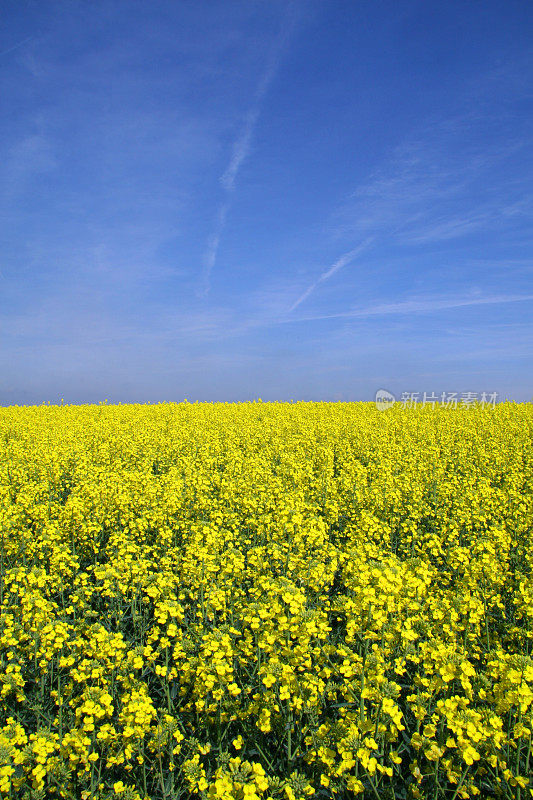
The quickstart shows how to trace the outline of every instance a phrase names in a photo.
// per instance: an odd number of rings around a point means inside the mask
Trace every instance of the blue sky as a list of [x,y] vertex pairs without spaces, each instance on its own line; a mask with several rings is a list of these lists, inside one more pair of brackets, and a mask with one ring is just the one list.
[[533,8],[526,0],[467,2],[420,0],[180,0],[176,2],[6,0],[0,20],[0,226],[0,404],[163,401],[174,400],[372,400],[380,387],[395,392],[498,392],[500,399],[531,400],[533,367]]

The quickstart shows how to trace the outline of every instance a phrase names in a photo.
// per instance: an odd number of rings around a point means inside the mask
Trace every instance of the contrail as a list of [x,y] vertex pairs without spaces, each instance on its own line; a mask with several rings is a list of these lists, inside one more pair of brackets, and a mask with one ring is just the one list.
[[233,192],[235,188],[235,180],[238,172],[249,151],[252,136],[260,111],[259,103],[257,105],[251,108],[247,115],[244,127],[240,135],[234,144],[232,156],[227,168],[221,177],[220,181],[225,190],[229,193]]
[[226,191],[230,192],[234,190],[236,176],[243,162],[248,154],[252,135],[260,113],[262,103],[270,85],[279,68],[283,53],[294,25],[294,17],[290,18],[295,4],[290,3],[282,27],[270,53],[266,68],[257,86],[254,96],[254,101],[247,115],[243,130],[234,145],[232,155],[227,168],[221,177],[221,182]]
[[533,295],[496,295],[498,296],[455,298],[430,298],[414,299],[392,303],[377,304],[373,306],[352,309],[348,311],[321,315],[313,315],[296,319],[282,319],[278,321],[282,324],[344,318],[365,318],[375,316],[385,316],[401,314],[423,313],[431,313],[436,311],[481,305],[500,304],[529,301],[533,301]]
[[221,236],[224,228],[226,219],[230,204],[229,200],[222,204],[219,208],[212,233],[209,238],[204,256],[204,264],[203,287],[202,294],[207,294],[209,290],[209,278],[212,270],[215,264]]
[[22,46],[26,43],[34,38],[33,36],[28,37],[9,48],[5,50],[0,52],[0,57],[8,54],[12,52]]
[[340,269],[350,263],[368,247],[373,240],[373,237],[368,238],[359,245],[341,256],[331,267],[324,271],[314,283],[310,285],[306,291],[301,295],[289,309],[289,313],[293,311],[302,303],[306,300],[317,287],[321,283],[327,280]]
[[233,146],[231,157],[227,167],[220,178],[220,182],[227,195],[217,213],[212,233],[209,238],[203,261],[204,265],[202,294],[208,294],[210,286],[210,276],[216,262],[220,241],[225,225],[228,212],[231,205],[231,197],[235,190],[235,184],[238,173],[249,152],[252,138],[261,110],[262,104],[266,94],[279,68],[284,51],[288,43],[295,25],[297,3],[291,1],[287,7],[280,31],[274,42],[264,71],[256,87],[252,104],[246,116],[243,127]]

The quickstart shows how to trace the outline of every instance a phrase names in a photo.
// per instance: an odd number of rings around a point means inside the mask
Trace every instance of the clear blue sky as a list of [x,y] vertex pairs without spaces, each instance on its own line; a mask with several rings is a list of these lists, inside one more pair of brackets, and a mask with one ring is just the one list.
[[295,0],[142,0],[49,0],[3,0],[0,22],[0,228],[0,403],[199,400],[372,400],[378,388],[398,392],[499,392],[500,399],[529,400],[533,397],[533,5],[526,0]]

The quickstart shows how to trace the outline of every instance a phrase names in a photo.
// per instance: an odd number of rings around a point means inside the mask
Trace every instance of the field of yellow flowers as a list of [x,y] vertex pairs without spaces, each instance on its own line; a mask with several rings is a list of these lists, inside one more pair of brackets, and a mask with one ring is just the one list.
[[372,403],[297,403],[185,404],[11,407],[0,409],[0,654],[0,797],[40,800],[45,798],[153,800],[196,797],[208,800],[303,800],[307,798],[524,798],[533,796],[532,728],[533,724],[533,405],[508,403],[470,408],[394,408],[380,413]]

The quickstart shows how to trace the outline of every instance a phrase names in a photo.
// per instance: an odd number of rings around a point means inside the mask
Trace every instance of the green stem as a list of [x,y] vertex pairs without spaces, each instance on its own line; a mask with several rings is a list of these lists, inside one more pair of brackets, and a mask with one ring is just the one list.
[[463,772],[463,774],[461,778],[451,799],[451,800],[455,800],[460,789],[466,778],[469,769],[468,765]]

